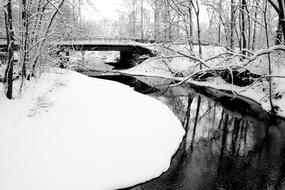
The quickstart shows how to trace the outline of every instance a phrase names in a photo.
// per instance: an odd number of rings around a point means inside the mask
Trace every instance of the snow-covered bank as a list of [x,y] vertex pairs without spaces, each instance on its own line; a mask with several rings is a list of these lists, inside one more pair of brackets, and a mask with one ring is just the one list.
[[0,131],[0,189],[7,190],[56,190],[109,189],[120,188],[134,185],[158,176],[169,167],[170,160],[181,142],[184,131],[179,121],[167,106],[154,99],[136,92],[129,87],[118,83],[91,78],[71,71],[61,71],[61,73],[46,73],[30,88],[26,90],[25,96],[17,100],[9,101],[1,96],[0,103],[1,124]]
[[[236,95],[239,95],[245,98],[247,98],[254,101],[262,106],[262,107],[265,111],[270,112],[271,108],[269,100],[268,83],[268,81],[265,81],[257,82],[252,85],[242,87],[230,84],[224,81],[221,77],[216,77],[218,78],[212,78],[206,81],[203,82],[191,80],[186,81],[203,87],[209,87],[217,90],[226,91],[234,97],[236,97]],[[285,118],[285,96],[284,98],[285,92],[284,79],[275,79],[274,82],[274,91],[272,95],[273,103],[274,106],[277,106],[277,115],[282,117]]]
[[[179,54],[176,54],[175,51],[180,52],[185,55],[189,54],[188,45],[172,45],[168,47],[174,51],[169,50],[162,45],[157,44],[157,45],[153,44],[145,47],[147,47],[161,53],[159,56],[147,59],[142,63],[126,71],[128,74],[141,75],[143,74],[149,76],[158,76],[171,77],[176,76],[174,77],[184,76],[188,75],[196,71],[199,71],[199,61],[191,59]],[[205,55],[205,58],[209,58],[219,53],[224,53],[226,49],[222,47],[210,46],[203,46],[202,48]],[[198,58],[199,52],[199,47],[195,45],[193,48],[193,52]],[[210,67],[216,64],[216,61],[211,61]]]
[[[249,75],[247,80],[245,77],[238,80],[245,80],[252,81],[257,80],[251,84],[247,84],[243,86],[238,86],[225,81],[221,76],[209,76],[203,81],[197,81],[192,79],[187,76],[185,77],[175,76],[176,73],[182,73],[188,70],[192,74],[187,74],[193,77],[200,70],[194,69],[196,63],[186,58],[172,59],[174,58],[169,59],[172,61],[167,62],[167,59],[162,59],[158,57],[156,58],[152,58],[135,67],[123,72],[127,74],[142,76],[142,75],[149,76],[163,77],[165,78],[183,81],[195,84],[204,87],[208,87],[223,91],[228,91],[234,98],[238,94],[249,99],[253,100],[261,105],[263,109],[269,112],[271,111],[271,108],[269,100],[269,85],[268,81],[264,77],[262,80],[258,80],[259,78],[254,78]],[[277,111],[277,115],[285,118],[285,93],[284,78],[273,78],[273,94],[272,92],[273,105],[278,107]],[[271,75],[278,75],[285,76],[285,68],[278,68],[274,67],[273,74]],[[218,67],[208,70],[218,71],[222,68],[230,68],[228,67]],[[205,69],[200,72],[203,78],[207,70],[207,69]],[[188,64],[188,69],[184,70],[182,68]],[[255,72],[258,69],[254,69]]]

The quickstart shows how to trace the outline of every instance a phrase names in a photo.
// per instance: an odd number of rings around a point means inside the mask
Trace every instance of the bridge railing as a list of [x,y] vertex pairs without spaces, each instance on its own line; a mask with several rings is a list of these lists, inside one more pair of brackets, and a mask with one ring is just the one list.
[[[95,36],[97,37],[78,37],[71,39],[67,39],[64,41],[96,41],[113,42],[123,42],[127,41],[129,42],[134,41],[132,42],[149,43],[154,43],[154,40],[146,39],[131,38],[127,37],[120,37],[114,36],[116,37],[99,36]],[[61,41],[63,41],[62,39]]]

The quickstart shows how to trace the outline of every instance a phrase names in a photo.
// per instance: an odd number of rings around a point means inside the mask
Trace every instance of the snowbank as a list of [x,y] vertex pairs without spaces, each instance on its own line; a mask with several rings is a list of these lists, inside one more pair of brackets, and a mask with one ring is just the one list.
[[[186,76],[200,70],[199,67],[200,63],[193,59],[182,56],[164,48],[159,45],[155,46],[153,45],[154,50],[156,46],[156,50],[156,51],[161,52],[162,55],[157,57],[151,58],[146,60],[142,63],[137,66],[125,71],[119,71],[126,73],[135,75],[158,76],[169,77],[167,78]],[[202,46],[203,55],[205,55],[204,60],[218,54],[225,52],[225,48],[221,47],[211,46]],[[172,50],[183,53],[187,55],[189,52],[187,49],[188,45],[172,45],[168,48],[174,49]],[[198,46],[193,46],[193,52],[197,58],[199,57]],[[216,65],[219,61],[215,59],[216,60],[208,63],[207,62],[208,66],[212,66]],[[151,49],[151,46],[147,47]]]
[[[152,58],[147,60],[141,64],[123,72],[130,74],[141,76],[142,75],[149,76],[153,76],[160,77],[168,79],[183,80],[188,77],[183,78],[179,76],[174,78],[175,73],[186,73],[193,73],[199,69],[193,67],[198,64],[186,58],[183,60],[176,59],[172,59],[168,62],[159,58]],[[233,95],[238,94],[260,103],[264,110],[271,111],[271,108],[269,100],[269,87],[268,81],[264,80],[259,81],[247,86],[241,87],[227,82],[220,77],[210,77],[206,81],[200,82],[193,80],[189,80],[187,81],[197,85],[214,88],[218,90],[225,90],[231,92]],[[285,91],[284,78],[273,78],[273,94],[272,92],[273,105],[278,106],[277,114],[280,116],[285,117]],[[285,71],[284,66],[277,69],[275,64],[273,75],[278,75],[285,76]],[[253,71],[257,71],[257,69],[252,69]],[[260,66],[259,69],[263,69]],[[189,67],[186,69],[184,68]]]
[[9,101],[0,96],[0,112],[1,116],[0,139],[0,189],[7,190],[68,190],[107,189],[121,188],[137,184],[158,176],[169,167],[170,160],[181,142],[184,131],[179,121],[168,108],[157,100],[133,91],[130,87],[114,82],[90,78],[71,71],[62,71],[62,73],[46,73],[34,84],[34,88],[27,89],[24,97],[17,100]]
[[136,75],[157,76],[161,76],[170,78],[176,76],[181,75],[179,74],[187,75],[190,70],[192,71],[193,70],[198,67],[198,66],[197,62],[189,59],[190,58],[180,57],[166,58],[154,57],[156,58],[151,58],[146,60],[140,64],[135,67],[132,68],[124,71],[120,71],[120,72],[125,73]]

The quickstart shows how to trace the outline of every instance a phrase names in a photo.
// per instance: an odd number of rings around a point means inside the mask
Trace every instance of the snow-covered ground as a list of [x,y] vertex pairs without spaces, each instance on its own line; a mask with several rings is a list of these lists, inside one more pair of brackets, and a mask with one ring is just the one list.
[[[198,85],[212,87],[216,89],[223,90],[231,91],[232,95],[238,94],[248,98],[254,100],[262,106],[264,110],[269,111],[270,113],[271,109],[269,98],[269,86],[268,81],[264,80],[260,82],[257,82],[252,85],[244,87],[241,87],[227,83],[222,78],[218,77],[217,77],[204,82],[199,82],[191,80],[187,81],[193,83],[194,83]],[[285,83],[284,79],[280,78],[282,79],[273,79],[273,86],[272,99],[273,105],[278,107],[277,114],[278,115],[285,118]]]
[[[139,75],[144,74],[150,76],[163,76],[167,77],[180,76],[185,76],[194,73],[195,71],[199,71],[199,61],[188,58],[182,55],[177,54],[174,52],[157,45],[157,46],[152,45],[148,47],[160,52],[162,54],[157,57],[151,58],[142,63],[136,67],[128,70],[127,73],[132,74]],[[225,52],[225,50],[223,47],[207,46],[203,46],[202,51],[205,58],[206,59],[218,54]],[[187,46],[183,45],[172,45],[168,47],[175,51],[180,52],[184,54],[189,54],[189,51],[187,50]],[[193,52],[198,58],[198,46],[195,45],[193,48]],[[217,64],[217,60],[209,62],[209,66],[213,66]]]
[[[179,73],[187,74],[187,71],[192,68],[193,70],[195,64],[194,62],[189,60],[188,58],[182,57],[168,58],[164,58],[162,59],[158,57],[156,57],[148,59],[139,65],[128,70],[126,72],[130,74],[138,75],[142,74],[150,76],[159,76],[172,77]],[[125,72],[126,71],[121,71],[121,72]]]
[[36,81],[29,81],[21,96],[16,96],[15,100],[7,100],[4,96],[4,87],[0,85],[0,113],[1,117],[0,138],[0,190],[64,190],[111,189],[127,187],[140,183],[158,176],[169,167],[171,158],[177,149],[184,135],[184,131],[179,121],[166,105],[150,97],[138,93],[129,87],[119,83],[92,78],[70,71],[57,70],[56,72],[45,73]]
[[[175,78],[179,80],[184,80],[183,76],[191,75],[197,71],[199,71],[198,62],[184,57],[172,57],[168,58],[162,58],[158,57],[149,59],[137,66],[123,72],[136,75],[159,76],[169,78]],[[241,87],[227,83],[221,77],[215,77],[203,82],[199,82],[191,80],[187,81],[203,86],[207,86],[222,90],[226,90],[230,91],[234,94],[239,94],[254,100],[262,105],[265,110],[270,111],[271,109],[269,98],[269,86],[268,81],[264,79],[256,82],[252,85]],[[276,114],[285,117],[285,78],[273,78],[273,104],[279,107]],[[279,76],[285,76],[285,61],[284,55],[272,55],[272,75]],[[261,56],[248,66],[250,70],[261,75],[268,75],[268,64],[266,56]],[[239,62],[239,58],[235,58],[224,62],[218,59],[214,61],[207,62],[208,65],[212,67],[217,66],[222,66],[227,67],[231,65],[242,65],[244,62]],[[205,56],[204,60],[208,58],[223,52],[224,51],[222,47],[215,48],[211,46],[204,46],[203,49]],[[179,47],[175,50],[182,52],[184,48]],[[197,47],[194,47],[194,53],[197,53]],[[219,64],[220,61],[223,64]],[[182,76],[178,74],[182,74]]]
[[87,51],[82,53],[80,52],[73,52],[70,57],[70,63],[68,64],[68,68],[74,69],[78,68],[91,69],[101,71],[111,71],[115,67],[104,63],[113,62],[117,62],[120,56],[119,52],[113,51]]

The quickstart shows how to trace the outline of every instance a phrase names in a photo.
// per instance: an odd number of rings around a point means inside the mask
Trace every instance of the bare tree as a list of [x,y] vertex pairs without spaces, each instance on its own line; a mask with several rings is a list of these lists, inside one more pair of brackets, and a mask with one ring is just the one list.
[[[265,0],[264,5],[265,3],[263,11],[264,15],[264,22],[266,37],[266,43],[268,49],[270,46],[269,42],[268,25],[267,16],[268,4],[268,0]],[[269,78],[269,98],[271,109],[271,111],[272,113],[276,113],[275,107],[276,108],[273,104],[272,99],[272,78]],[[271,59],[270,54],[267,54],[268,60],[268,74],[270,75],[272,74],[272,70]]]
[[258,12],[258,8],[259,0],[256,0],[255,5],[254,12],[253,23],[254,21],[253,28],[253,32],[252,41],[251,48],[254,52],[256,48],[256,41],[257,25],[257,21],[258,17],[257,16]]
[[143,8],[144,10],[143,1],[144,0],[141,0],[141,12],[140,10],[141,14],[141,19],[140,17],[141,21],[141,38],[143,41],[144,37],[144,23],[143,25],[144,21],[143,19],[144,17],[143,13],[144,14]]
[[[181,30],[185,35],[186,40],[189,46],[189,50],[192,51],[193,51],[193,29],[192,12],[193,7],[192,6],[191,1],[172,0],[168,0],[168,3],[174,12],[175,13],[174,18],[176,17],[176,19],[170,20],[168,21],[172,27],[175,27]],[[180,39],[182,38],[181,36]]]
[[277,13],[279,18],[278,21],[278,25],[276,33],[276,42],[275,40],[276,45],[281,44],[282,34],[283,32],[284,45],[285,43],[285,4],[284,0],[277,0],[277,2],[276,4],[273,0],[269,0],[269,2],[275,10]]
[[134,40],[137,36],[137,32],[140,32],[136,29],[138,28],[137,26],[139,23],[139,14],[138,16],[140,6],[138,1],[134,0],[124,0],[124,3],[126,7],[127,11],[127,16],[129,20],[128,27],[127,25],[129,32],[129,37],[134,38]]
[[[202,58],[202,50],[201,35],[200,19],[199,17],[200,15],[200,9],[198,0],[195,0],[195,5],[193,1],[194,0],[191,0],[191,3],[193,8],[196,15],[197,32],[198,39],[199,53],[200,58]],[[200,64],[200,69],[202,69],[202,64]]]
[[22,42],[23,45],[22,50],[22,77],[25,78],[26,76],[26,66],[27,58],[28,40],[29,28],[28,13],[28,9],[27,2],[26,0],[22,0],[22,4],[23,10],[22,12],[23,28]]
[[5,18],[6,31],[7,41],[7,54],[8,52],[7,67],[5,73],[5,80],[3,81],[7,81],[7,91],[6,95],[8,99],[12,99],[13,97],[13,71],[14,53],[14,32],[13,28],[12,11],[12,7],[11,0],[6,0],[4,4]]
[[[241,26],[241,39],[240,37],[241,43],[240,42],[241,46],[240,45],[241,50],[245,49],[247,48],[247,44],[246,29],[246,19],[245,21],[247,7],[246,7],[247,5],[246,0],[241,0],[241,11],[240,9],[241,18],[240,22]],[[242,54],[246,55],[246,51],[242,51]]]
[[[46,23],[47,23],[44,28],[42,32],[43,32],[43,34],[42,39],[41,39],[37,42],[36,43],[38,44],[31,63],[32,65],[32,76],[36,75],[35,74],[35,68],[37,64],[39,59],[40,53],[43,47],[44,46],[47,39],[51,34],[50,31],[50,29],[54,21],[56,16],[59,12],[59,11],[62,6],[64,2],[64,0],[61,0],[55,8],[55,9],[51,15],[47,20]],[[50,3],[52,3],[49,0],[47,1]]]
[[229,46],[232,51],[234,51],[235,47],[235,40],[234,42],[235,36],[234,37],[235,31],[235,13],[236,11],[235,0],[231,0],[231,13],[230,28],[230,46]]

